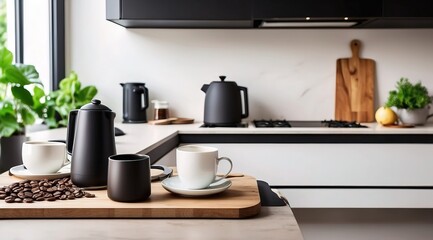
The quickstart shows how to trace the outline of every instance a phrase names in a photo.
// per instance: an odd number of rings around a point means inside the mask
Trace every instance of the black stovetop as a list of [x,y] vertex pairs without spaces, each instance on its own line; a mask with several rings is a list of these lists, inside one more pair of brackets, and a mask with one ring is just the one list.
[[360,124],[360,123],[349,121],[327,120],[319,121],[315,121],[283,120],[254,120],[253,122],[256,128],[269,128],[274,127],[279,128],[302,127],[311,128],[309,127],[324,128],[360,128],[364,128],[368,127]]

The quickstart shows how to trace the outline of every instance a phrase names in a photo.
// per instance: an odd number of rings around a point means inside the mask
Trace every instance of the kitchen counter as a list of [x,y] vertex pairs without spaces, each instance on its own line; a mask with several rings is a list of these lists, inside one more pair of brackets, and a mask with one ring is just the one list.
[[[127,124],[117,123],[114,125],[124,131],[127,135],[116,137],[116,145],[118,153],[132,153],[155,154],[154,158],[158,159],[168,151],[174,148],[180,143],[274,143],[433,143],[433,123],[429,123],[423,126],[419,126],[412,128],[394,128],[384,127],[375,123],[362,123],[369,128],[255,128],[251,122],[247,128],[200,128],[201,122],[190,124],[157,125],[141,124]],[[30,133],[29,137],[34,140],[66,140],[66,127],[57,129]],[[162,144],[166,144],[165,149],[160,148]]]
[[238,240],[251,239],[255,239],[259,240],[266,239],[302,240],[303,238],[298,225],[294,217],[293,213],[289,207],[262,207],[260,214],[253,218],[238,220],[212,219],[136,219],[74,219],[68,220],[62,219],[14,220],[0,220],[0,232],[4,233],[11,238],[19,240],[20,239],[44,240],[49,239],[154,239],[179,239],[200,240],[204,239],[211,240],[240,239]]

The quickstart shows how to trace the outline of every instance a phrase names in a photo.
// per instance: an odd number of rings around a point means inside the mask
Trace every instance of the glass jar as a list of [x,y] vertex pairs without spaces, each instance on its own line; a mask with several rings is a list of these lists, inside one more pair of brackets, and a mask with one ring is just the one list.
[[152,99],[152,103],[154,104],[154,120],[166,119],[169,118],[169,114],[168,103],[167,101],[153,100]]

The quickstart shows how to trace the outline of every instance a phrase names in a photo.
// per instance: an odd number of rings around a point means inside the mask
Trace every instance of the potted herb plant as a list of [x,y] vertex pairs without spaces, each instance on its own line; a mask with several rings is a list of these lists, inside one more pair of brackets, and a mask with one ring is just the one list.
[[1,150],[0,157],[0,172],[7,170],[12,166],[22,164],[21,155],[21,148],[22,144],[25,140],[25,127],[34,123],[38,116],[42,114],[44,110],[43,103],[45,96],[41,83],[39,79],[39,75],[34,66],[21,64],[13,64],[13,55],[6,47],[0,47],[0,146]]
[[74,71],[70,71],[72,72],[65,78],[60,81],[58,90],[51,92],[48,96],[46,104],[46,110],[45,123],[51,128],[66,127],[68,122],[68,116],[70,111],[76,109],[80,108],[91,101],[97,93],[97,88],[94,86],[90,86],[82,87],[82,84],[79,80],[77,75]]
[[413,84],[406,78],[401,78],[396,85],[396,90],[389,91],[389,96],[385,106],[391,107],[396,113],[401,123],[405,124],[414,125],[423,125],[431,115],[429,115],[429,110],[431,101],[431,97],[429,96],[427,88],[420,83]]

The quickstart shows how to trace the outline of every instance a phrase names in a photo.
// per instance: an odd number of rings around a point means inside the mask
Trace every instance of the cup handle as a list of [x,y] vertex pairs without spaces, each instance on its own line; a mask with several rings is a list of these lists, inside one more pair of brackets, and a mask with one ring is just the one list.
[[62,168],[67,165],[71,164],[71,160],[69,159],[68,158],[68,154],[67,152],[65,158],[61,167]]
[[217,159],[217,165],[219,165],[219,163],[221,160],[225,160],[229,162],[230,164],[230,168],[227,173],[226,173],[221,177],[216,178],[214,182],[215,182],[227,177],[232,170],[233,166],[233,164],[231,160],[229,158],[225,157],[221,157]]

